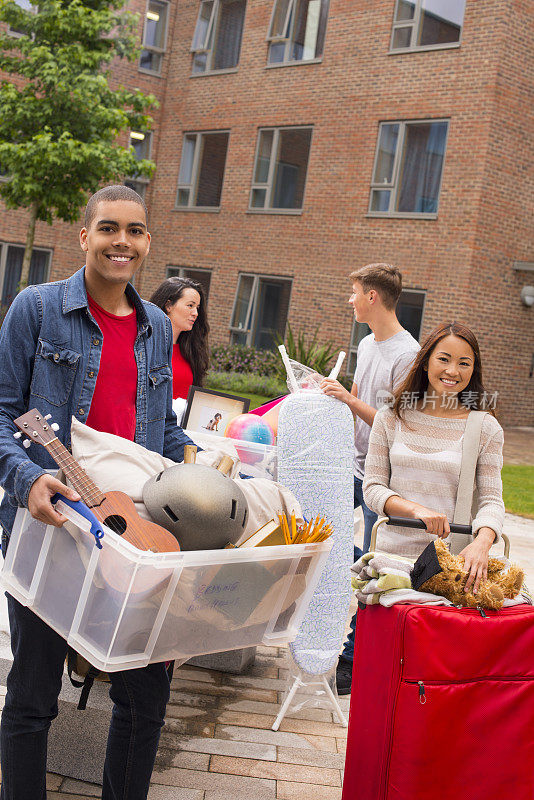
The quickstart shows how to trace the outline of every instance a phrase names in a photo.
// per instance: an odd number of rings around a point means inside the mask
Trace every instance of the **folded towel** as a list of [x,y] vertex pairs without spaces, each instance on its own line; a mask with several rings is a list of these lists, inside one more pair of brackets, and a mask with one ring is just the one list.
[[351,568],[357,577],[363,579],[380,577],[378,575],[403,573],[409,575],[413,567],[413,560],[407,559],[378,552],[369,552],[362,555]]

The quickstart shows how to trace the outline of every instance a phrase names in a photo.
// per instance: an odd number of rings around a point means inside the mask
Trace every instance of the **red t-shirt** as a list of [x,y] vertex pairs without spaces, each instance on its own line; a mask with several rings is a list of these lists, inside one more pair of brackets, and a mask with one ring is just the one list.
[[193,382],[193,373],[191,367],[181,353],[178,342],[173,345],[172,361],[173,383],[173,399],[180,397],[186,399],[188,395],[188,391]]
[[99,368],[94,392],[86,424],[98,431],[111,433],[133,441],[135,437],[136,419],[137,368],[134,351],[134,345],[137,335],[137,321],[135,309],[127,316],[119,316],[109,313],[98,305],[89,295],[88,302],[91,313],[102,331],[103,339]]

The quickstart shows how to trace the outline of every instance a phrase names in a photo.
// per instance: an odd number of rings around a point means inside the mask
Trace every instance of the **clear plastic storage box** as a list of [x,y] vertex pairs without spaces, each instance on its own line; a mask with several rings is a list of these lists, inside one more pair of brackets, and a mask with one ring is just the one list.
[[214,448],[223,448],[229,444],[234,448],[241,463],[239,471],[241,474],[256,478],[266,478],[272,480],[277,480],[277,445],[270,445],[218,436],[212,433],[206,432],[200,433],[196,431],[186,429],[184,432],[196,443],[201,447]]
[[183,662],[196,655],[265,644],[280,645],[294,638],[331,548],[331,541],[314,544],[171,553],[141,552],[105,527],[102,550],[98,548],[85,520],[64,505],[61,512],[70,519],[62,528],[54,528],[37,521],[23,508],[18,511],[2,574],[4,584],[8,592],[43,619],[99,670],[114,671],[169,660]]

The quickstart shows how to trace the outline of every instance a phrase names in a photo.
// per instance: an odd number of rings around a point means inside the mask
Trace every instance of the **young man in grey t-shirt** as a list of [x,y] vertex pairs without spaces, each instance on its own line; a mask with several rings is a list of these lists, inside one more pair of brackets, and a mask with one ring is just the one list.
[[[391,394],[407,373],[419,348],[418,342],[399,323],[395,310],[402,290],[402,276],[397,268],[387,264],[378,263],[368,265],[353,272],[350,276],[353,282],[353,292],[348,302],[353,306],[355,321],[368,324],[372,332],[359,343],[357,354],[357,365],[351,393],[337,381],[325,379],[322,384],[323,392],[346,403],[352,411],[355,421],[354,500],[355,507],[361,506],[364,518],[364,536],[363,551],[355,547],[355,560],[369,549],[371,530],[377,516],[364,504],[362,488],[365,460],[367,454],[370,432],[377,409],[391,398]],[[350,694],[356,614],[351,623],[351,629],[338,663],[337,674],[338,694]]]

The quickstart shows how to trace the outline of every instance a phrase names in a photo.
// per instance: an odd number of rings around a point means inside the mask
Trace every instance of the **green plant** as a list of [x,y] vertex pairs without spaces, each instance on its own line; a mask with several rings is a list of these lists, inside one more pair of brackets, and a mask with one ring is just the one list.
[[[285,341],[279,336],[277,336],[277,343],[285,345],[289,358],[294,360],[324,375],[329,371],[329,366],[337,350],[335,343],[331,340],[327,340],[319,345],[319,325],[315,330],[310,338],[307,338],[302,330],[295,336],[290,325],[288,323]],[[279,375],[285,375],[285,369],[281,363],[278,370]]]

